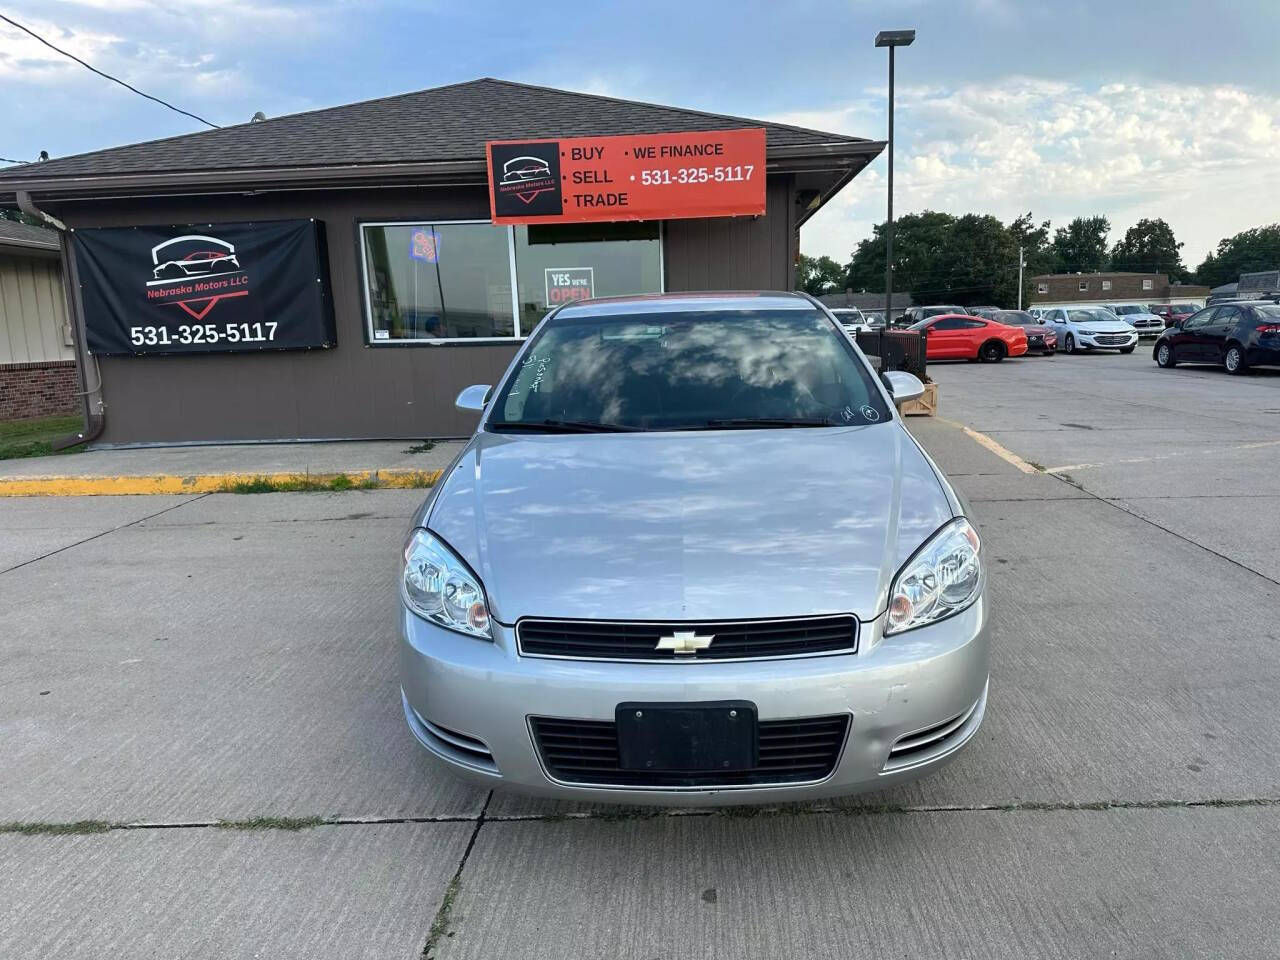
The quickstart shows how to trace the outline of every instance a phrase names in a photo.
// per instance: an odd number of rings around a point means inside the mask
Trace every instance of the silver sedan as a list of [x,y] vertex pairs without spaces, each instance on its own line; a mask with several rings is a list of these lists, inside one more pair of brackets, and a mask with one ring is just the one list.
[[823,305],[801,294],[639,296],[572,304],[547,315],[496,386],[468,387],[457,406],[481,414],[478,429],[416,514],[404,547],[398,611],[403,709],[410,730],[430,755],[479,785],[582,800],[693,805],[777,802],[879,789],[933,771],[956,755],[983,722],[988,686],[988,611],[980,538],[955,491],[905,428],[894,406],[921,393],[920,380],[899,371],[880,378]]

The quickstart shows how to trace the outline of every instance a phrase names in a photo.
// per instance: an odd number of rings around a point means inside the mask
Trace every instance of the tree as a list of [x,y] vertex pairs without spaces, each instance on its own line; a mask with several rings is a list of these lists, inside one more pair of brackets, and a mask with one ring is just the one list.
[[845,268],[830,257],[825,255],[815,258],[800,254],[795,269],[795,285],[797,289],[803,290],[811,295],[816,296],[841,290],[845,276]]
[[1111,253],[1111,268],[1120,271],[1168,273],[1171,280],[1182,281],[1187,278],[1187,271],[1181,260],[1180,250],[1184,245],[1176,240],[1172,229],[1164,219],[1144,219],[1127,230],[1122,240],[1116,243]]
[[1208,254],[1195,272],[1195,278],[1198,283],[1212,287],[1237,281],[1241,273],[1280,269],[1280,222],[1250,229],[1220,241],[1215,252]]
[[1108,237],[1110,230],[1110,222],[1107,217],[1099,215],[1091,217],[1077,217],[1066,226],[1056,229],[1052,245],[1055,261],[1053,272],[1092,272],[1108,269]]
[[1022,248],[1025,265],[1023,273],[1023,305],[1029,303],[1033,284],[1032,277],[1055,272],[1056,259],[1050,240],[1050,220],[1042,221],[1037,227],[1030,210],[1010,223],[1008,229],[1018,246]]
[[[995,217],[972,214],[959,217],[936,211],[925,211],[918,214],[909,214],[895,220],[894,251],[894,290],[910,293],[917,304],[954,303],[961,305],[992,304],[1011,307],[1017,300],[1018,238]],[[885,252],[884,225],[877,225],[871,237],[860,242],[849,265],[846,286],[862,291],[883,292]]]
[[37,218],[17,209],[0,207],[0,220],[5,220],[18,222],[33,226],[43,226],[45,225]]

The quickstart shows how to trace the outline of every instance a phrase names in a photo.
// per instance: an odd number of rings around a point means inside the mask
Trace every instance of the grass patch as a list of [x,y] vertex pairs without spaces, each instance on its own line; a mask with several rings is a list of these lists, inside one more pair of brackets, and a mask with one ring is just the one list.
[[108,822],[99,820],[84,820],[75,822],[61,823],[17,822],[0,823],[0,833],[9,833],[32,836],[41,835],[61,836],[105,833],[114,829],[114,825]]
[[283,492],[342,492],[354,490],[372,490],[386,487],[409,488],[427,488],[432,486],[437,476],[435,472],[424,471],[405,475],[399,475],[385,481],[379,478],[376,473],[351,475],[346,473],[316,476],[300,475],[281,478],[265,476],[259,476],[227,483],[222,488],[223,492],[242,494],[253,494]]
[[287,817],[257,817],[239,820],[221,820],[216,823],[216,827],[222,829],[247,831],[268,830],[299,831],[324,825],[331,822],[322,817],[314,816],[301,818]]
[[451,911],[461,887],[460,875],[455,875],[447,888],[439,908],[432,923],[423,953],[424,960],[431,960],[435,955],[435,951],[442,937],[448,935]]
[[[54,453],[52,446],[54,440],[80,431],[84,425],[80,416],[64,416],[39,418],[5,422],[0,422],[0,460],[45,456]],[[84,449],[82,445],[75,445],[57,453],[74,453]]]
[[416,454],[428,452],[435,447],[437,441],[431,440],[424,440],[422,443],[413,445],[405,449],[402,453],[409,454]]
[[279,492],[321,492],[346,491],[354,489],[370,489],[378,487],[378,482],[374,477],[362,478],[355,478],[343,472],[332,476],[314,477],[305,475],[283,479],[260,476],[227,484],[224,488],[226,492],[242,494],[253,494]]

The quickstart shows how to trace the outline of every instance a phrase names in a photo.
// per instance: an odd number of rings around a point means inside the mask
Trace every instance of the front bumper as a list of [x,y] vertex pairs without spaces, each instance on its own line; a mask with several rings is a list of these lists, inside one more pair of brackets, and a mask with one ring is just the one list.
[[[518,656],[513,629],[495,624],[495,642],[479,641],[438,628],[400,607],[400,660],[403,703],[408,727],[427,751],[458,775],[480,785],[551,797],[618,803],[704,806],[790,801],[875,790],[918,777],[948,762],[977,731],[985,713],[988,676],[988,609],[985,594],[959,615],[896,637],[880,638],[882,620],[862,624],[859,653],[830,656],[731,662],[639,663],[557,660]],[[832,773],[820,781],[800,784],[698,787],[581,786],[558,782],[547,773],[530,730],[531,716],[612,721],[619,702],[684,702],[749,700],[757,706],[759,721],[846,714],[849,718],[848,734]],[[963,721],[934,747],[912,753],[907,761],[890,757],[891,747],[901,751],[911,736],[963,716]]]
[[1136,345],[1139,338],[1137,333],[1126,335],[1122,342],[1119,338],[1120,335],[1110,334],[1089,335],[1081,333],[1077,337],[1077,341],[1080,346],[1089,347],[1097,349],[1125,349]]

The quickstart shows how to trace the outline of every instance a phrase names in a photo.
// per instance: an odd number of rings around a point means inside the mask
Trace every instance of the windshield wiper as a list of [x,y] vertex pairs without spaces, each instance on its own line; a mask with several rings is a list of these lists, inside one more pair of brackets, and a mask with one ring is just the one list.
[[587,433],[632,432],[645,431],[643,427],[613,423],[607,423],[588,421],[545,419],[541,421],[502,421],[492,422],[488,425],[495,430],[520,430],[532,432],[555,433]]
[[791,418],[744,417],[740,418],[720,418],[708,420],[702,427],[694,427],[690,429],[701,429],[775,427],[787,428],[794,427],[821,427],[836,426],[835,422],[827,418],[801,417]]

